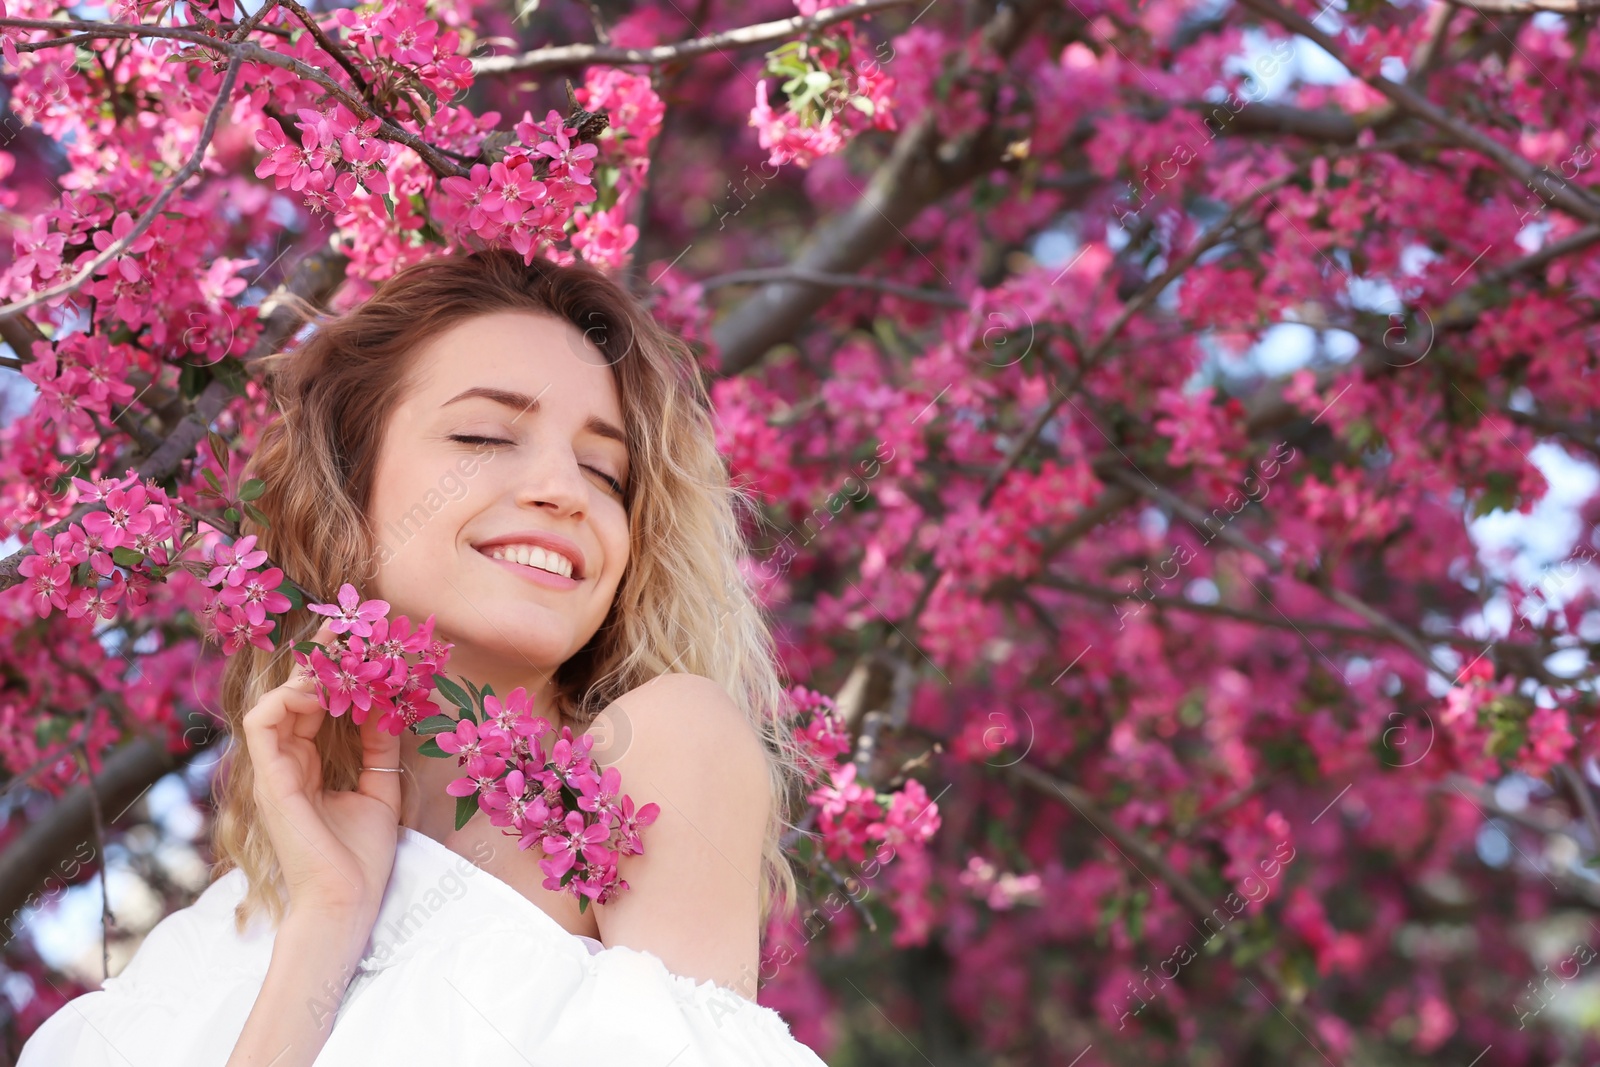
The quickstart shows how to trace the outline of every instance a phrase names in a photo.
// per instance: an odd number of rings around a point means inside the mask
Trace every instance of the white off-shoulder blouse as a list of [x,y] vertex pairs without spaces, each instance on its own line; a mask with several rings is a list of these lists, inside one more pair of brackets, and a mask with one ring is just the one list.
[[[337,1014],[316,1067],[445,1067],[459,1063],[489,1067],[827,1067],[815,1053],[792,1036],[782,1016],[721,986],[672,974],[654,954],[573,934],[517,890],[421,832],[401,826],[394,866],[365,955],[345,992],[308,993],[306,1011]],[[16,1067],[223,1067],[243,1028],[268,970],[275,930],[260,914],[242,936],[233,929],[233,909],[246,888],[244,872],[235,868],[210,885],[192,905],[166,916],[152,929],[120,974],[62,1006],[26,1042]]]

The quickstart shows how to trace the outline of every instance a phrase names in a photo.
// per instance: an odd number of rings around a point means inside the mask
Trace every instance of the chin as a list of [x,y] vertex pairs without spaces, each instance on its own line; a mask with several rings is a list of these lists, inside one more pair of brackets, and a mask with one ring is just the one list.
[[502,660],[520,669],[537,664],[558,664],[566,658],[573,646],[567,632],[554,633],[548,628],[532,628],[524,617],[513,622],[503,623],[496,618],[494,627],[485,627],[481,619],[473,626],[463,632],[463,638],[456,644],[475,648],[484,657]]

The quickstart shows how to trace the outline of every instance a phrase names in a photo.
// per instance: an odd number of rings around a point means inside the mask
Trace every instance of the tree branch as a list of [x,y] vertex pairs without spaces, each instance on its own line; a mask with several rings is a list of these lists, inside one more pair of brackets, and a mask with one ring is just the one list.
[[956,294],[901,285],[882,279],[856,274],[835,274],[792,267],[743,270],[715,276],[697,283],[704,289],[764,282],[795,280],[821,286],[869,289],[908,299],[954,308],[968,308],[969,302]]
[[1399,108],[1434,126],[1456,143],[1472,150],[1497,163],[1507,173],[1521,180],[1542,200],[1585,222],[1600,222],[1600,205],[1585,190],[1545,168],[1540,168],[1475,128],[1445,112],[1408,86],[1380,76],[1363,74],[1346,59],[1338,42],[1299,13],[1287,10],[1271,0],[1240,0],[1242,5],[1296,33],[1303,35],[1323,48],[1357,77],[1388,98]]
[[202,713],[192,713],[188,735],[198,726],[205,727],[189,752],[175,755],[167,751],[164,741],[143,735],[110,752],[94,785],[81,783],[66,792],[42,817],[27,823],[0,856],[0,913],[9,919],[28,902],[28,898],[58,864],[94,833],[96,791],[99,799],[113,814],[109,820],[113,822],[161,777],[183,766],[226,735],[214,729],[215,719]]
[[[133,24],[3,18],[0,25],[18,28],[56,30],[67,28],[83,28],[91,31],[94,36],[109,39],[153,37],[188,41],[198,47],[216,51],[239,60],[258,63],[288,71],[321,87],[344,103],[361,121],[377,117],[380,124],[374,136],[411,148],[437,175],[470,177],[470,170],[448,160],[440,150],[381,115],[361,97],[338,83],[323,70],[293,57],[265,49],[251,41],[236,42],[212,37],[194,30]],[[39,47],[57,46],[61,41],[34,42]]]
[[[327,246],[298,263],[295,275],[262,304],[262,311],[268,311],[265,325],[245,363],[249,363],[260,356],[274,351],[304,323],[298,310],[300,301],[322,305],[343,281],[348,258]],[[138,468],[139,477],[158,481],[174,474],[207,434],[212,423],[236,394],[220,379],[213,379],[195,400],[191,410],[159,447]],[[23,581],[17,565],[33,551],[25,547],[0,561],[0,592]],[[93,511],[104,510],[99,502],[87,502],[74,509],[69,515],[42,531],[51,538]]]
[[[792,262],[793,270],[830,274],[854,274],[903,235],[903,229],[927,207],[987,169],[999,165],[1003,133],[993,122],[964,140],[946,143],[940,139],[932,111],[923,114],[900,134],[887,161],[875,173],[864,195],[845,213],[824,226]],[[769,282],[718,323],[712,332],[721,357],[720,376],[733,376],[753,366],[768,350],[792,336],[834,295],[831,287],[801,281]],[[1022,0],[1002,6],[982,32],[986,52],[1005,58],[1021,44],[1030,25],[1049,6],[1041,0]]]
[[1495,14],[1530,14],[1543,11],[1565,14],[1579,14],[1600,11],[1600,0],[1447,0],[1452,4],[1482,13]]
[[471,60],[475,76],[558,69],[594,64],[615,66],[649,64],[655,65],[727,50],[753,47],[813,32],[833,24],[882,10],[907,5],[914,0],[859,0],[851,4],[824,9],[809,17],[799,16],[758,24],[675,43],[645,48],[624,48],[601,44],[578,44],[541,48],[517,55],[481,57]]
[[127,233],[113,241],[70,280],[0,308],[0,320],[7,319],[76,290],[113,259],[123,254],[149,227],[176,190],[198,171],[212,139],[219,116],[224,106],[229,103],[242,59],[235,51],[212,107],[208,113],[191,158],[165,186]]

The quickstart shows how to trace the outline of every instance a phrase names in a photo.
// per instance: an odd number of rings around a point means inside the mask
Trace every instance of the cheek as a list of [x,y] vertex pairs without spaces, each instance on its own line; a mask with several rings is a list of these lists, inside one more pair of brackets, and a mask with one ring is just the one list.
[[630,524],[626,513],[619,506],[616,510],[616,517],[606,523],[601,534],[603,550],[605,554],[605,570],[610,573],[613,583],[620,583],[621,576],[626,568],[630,554]]
[[464,476],[454,457],[401,455],[390,457],[375,480],[370,513],[375,539],[390,550],[393,560],[413,562],[426,553],[436,560],[438,552],[449,549],[453,544],[488,472],[475,469],[470,476]]

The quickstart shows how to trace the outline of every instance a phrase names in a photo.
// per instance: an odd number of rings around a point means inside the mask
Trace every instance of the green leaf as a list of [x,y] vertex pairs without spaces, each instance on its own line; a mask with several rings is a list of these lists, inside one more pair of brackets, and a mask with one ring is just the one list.
[[319,646],[311,640],[307,639],[295,643],[291,649],[308,655],[317,650]]
[[222,381],[236,396],[246,396],[248,376],[241,361],[230,356],[226,356],[210,366],[212,375],[218,380]]
[[425,756],[440,758],[445,758],[451,755],[440,748],[436,739],[431,736],[422,742],[418,747],[418,752]]
[[589,898],[585,895],[579,894],[579,905],[580,915],[584,913],[589,900]]
[[222,487],[214,471],[208,467],[203,469],[203,476],[210,485],[220,493]]
[[457,723],[447,715],[441,713],[424,718],[414,725],[414,729],[418,734],[429,735],[450,732],[456,728]]
[[455,829],[459,830],[463,828],[479,808],[475,794],[457,798],[457,803],[455,823]]
[[256,523],[264,529],[271,529],[269,518],[253,505],[248,503],[244,505],[244,512]]
[[1129,937],[1137,943],[1142,937],[1145,909],[1149,901],[1149,893],[1143,890],[1138,890],[1131,893],[1126,913],[1126,926]]
[[393,198],[390,194],[386,193],[382,197],[389,217],[392,221],[395,215],[395,202]]
[[297,611],[302,609],[305,602],[303,592],[291,582],[286,580],[277,590],[291,601],[291,610]]
[[112,557],[115,563],[123,566],[132,567],[141,564],[146,558],[143,553],[123,546],[118,546],[112,550]]
[[869,116],[875,114],[875,106],[870,98],[862,96],[852,96],[849,101],[852,106]]
[[52,716],[36,726],[36,738],[39,746],[46,747],[66,740],[72,723],[64,716]]
[[1482,517],[1495,511],[1514,511],[1519,501],[1515,478],[1506,472],[1498,471],[1490,471],[1484,476],[1485,488],[1474,504],[1472,510],[1474,517]]
[[825,90],[833,83],[833,76],[826,71],[814,70],[805,75],[805,84],[815,91]]
[[458,685],[443,674],[434,674],[432,678],[435,687],[449,700],[465,713],[470,712],[473,705],[472,699]]
[[265,483],[262,479],[253,478],[245,481],[240,487],[239,496],[240,501],[253,501],[257,499],[264,493]]
[[215,431],[208,430],[208,436],[211,450],[223,472],[227,472],[229,468],[229,450],[225,440]]
[[238,510],[232,507],[228,507],[223,514],[223,518],[227,521],[231,523],[237,524],[240,517]]

